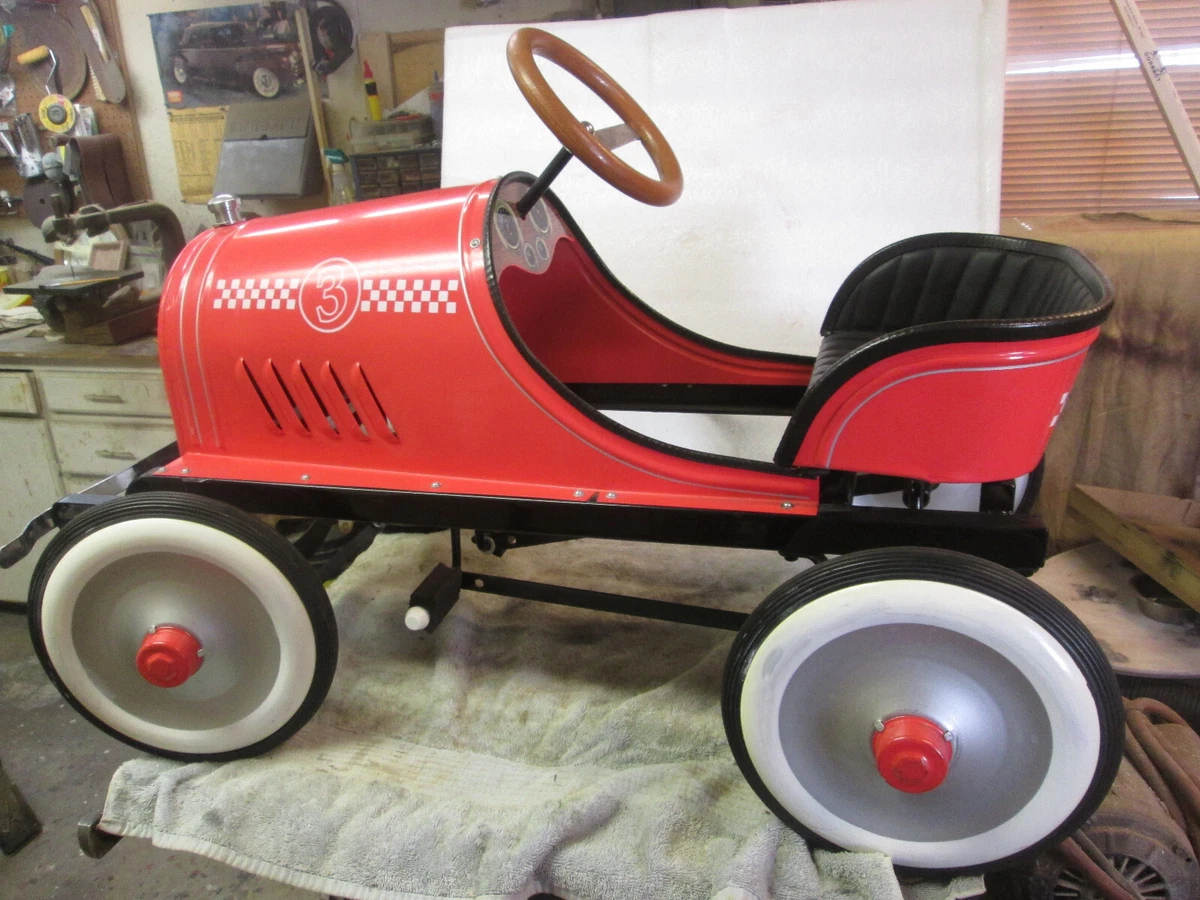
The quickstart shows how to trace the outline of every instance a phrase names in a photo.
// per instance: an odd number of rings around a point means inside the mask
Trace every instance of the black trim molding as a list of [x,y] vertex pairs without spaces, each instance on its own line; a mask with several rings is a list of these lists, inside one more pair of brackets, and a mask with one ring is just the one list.
[[569,383],[564,386],[588,404],[598,409],[668,412],[754,415],[791,416],[805,391],[805,386],[779,385],[682,384],[607,383]]
[[1044,563],[1048,539],[1044,525],[1037,516],[822,505],[816,515],[637,506],[589,500],[568,501],[194,478],[149,474],[132,483],[128,492],[167,491],[202,495],[231,504],[248,513],[349,520],[427,528],[459,528],[498,533],[553,535],[566,539],[585,537],[778,551],[790,559],[821,553],[843,553],[885,546],[929,546],[970,553],[1022,572],[1033,572]]

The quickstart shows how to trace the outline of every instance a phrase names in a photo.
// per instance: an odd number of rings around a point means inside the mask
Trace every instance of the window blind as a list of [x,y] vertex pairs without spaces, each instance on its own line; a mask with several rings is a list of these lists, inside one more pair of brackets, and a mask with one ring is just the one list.
[[[1003,215],[1018,215],[1145,210],[1200,211],[1195,188],[1108,0],[1010,0],[1001,202]],[[1193,124],[1200,122],[1200,3],[1195,0],[1139,0],[1139,6]]]

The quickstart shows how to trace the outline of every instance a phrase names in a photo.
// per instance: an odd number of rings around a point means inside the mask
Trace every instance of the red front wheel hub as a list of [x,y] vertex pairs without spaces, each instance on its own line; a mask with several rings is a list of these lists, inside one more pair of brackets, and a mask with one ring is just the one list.
[[895,789],[909,793],[923,793],[937,788],[945,779],[953,754],[953,747],[945,736],[945,729],[924,717],[913,715],[900,715],[883,722],[883,729],[874,733],[871,744],[878,770],[886,782]]
[[168,688],[183,685],[203,664],[201,643],[190,631],[177,626],[165,625],[157,627],[143,639],[136,656],[136,665],[139,672],[149,683],[158,687]]

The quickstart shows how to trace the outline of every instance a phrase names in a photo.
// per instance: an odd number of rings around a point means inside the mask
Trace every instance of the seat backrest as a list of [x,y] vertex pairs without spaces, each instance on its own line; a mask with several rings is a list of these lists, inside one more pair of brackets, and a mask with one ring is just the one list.
[[[845,427],[821,412],[854,382],[871,369],[878,387],[890,362],[911,351],[923,350],[923,367],[933,374],[956,369],[983,371],[963,350],[963,345],[1040,341],[1089,332],[1101,323],[1111,308],[1111,285],[1083,255],[1068,247],[1037,241],[991,235],[946,233],[914,237],[884,248],[856,267],[834,297],[821,330],[832,350],[840,343],[850,348],[844,355],[830,354],[798,405],[776,451],[776,463],[827,468],[828,458],[801,454],[802,447],[821,443],[808,431],[821,418],[820,427]],[[937,362],[938,347],[954,348],[954,361]],[[930,415],[933,410],[913,410],[914,415]]]
[[870,331],[884,333],[908,327],[935,323],[991,321],[1024,321],[1056,317],[1093,310],[1106,300],[1110,286],[1096,268],[1075,249],[1045,242],[994,235],[946,233],[918,236],[890,245],[865,260],[847,278],[832,301],[821,329],[822,335],[838,331]]

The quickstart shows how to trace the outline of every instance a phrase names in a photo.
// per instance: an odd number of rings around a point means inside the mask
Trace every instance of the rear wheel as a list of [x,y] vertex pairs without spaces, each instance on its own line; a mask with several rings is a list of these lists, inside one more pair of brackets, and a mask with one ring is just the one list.
[[852,553],[808,570],[782,585],[751,615],[733,644],[725,673],[723,716],[732,751],[746,778],[765,803],[791,827],[822,844],[888,854],[897,866],[925,870],[976,870],[1004,865],[1072,832],[1096,809],[1110,787],[1122,755],[1123,713],[1114,675],[1094,639],[1066,609],[1033,583],[997,565],[959,553],[914,547]]
[[60,531],[39,561],[31,586],[29,613],[33,642],[45,669],[68,701],[100,728],[134,746],[174,758],[220,760],[256,755],[284,741],[310,718],[326,695],[337,663],[337,636],[332,607],[312,568],[288,542],[265,525],[225,503],[179,494],[145,494],[111,501],[76,518]]

